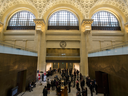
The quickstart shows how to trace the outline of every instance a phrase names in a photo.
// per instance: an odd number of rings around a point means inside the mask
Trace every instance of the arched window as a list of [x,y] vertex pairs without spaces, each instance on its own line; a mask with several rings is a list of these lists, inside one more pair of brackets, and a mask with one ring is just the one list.
[[7,30],[8,28],[12,28],[16,29],[13,27],[22,28],[20,27],[24,28],[29,26],[30,29],[30,26],[35,26],[35,22],[34,24],[33,19],[35,19],[34,13],[33,15],[31,12],[27,11],[21,11],[19,12],[18,12],[12,16],[10,20],[9,21]]
[[68,11],[64,10],[62,10],[57,12],[56,12],[49,18],[48,25],[50,29],[53,28],[51,29],[57,28],[57,25],[59,29],[65,29],[66,27],[64,26],[66,26],[70,27],[69,30],[71,27],[72,25],[72,29],[74,27],[75,29],[76,25],[78,29],[79,23],[77,17],[72,13]]
[[93,18],[94,20],[92,24],[92,29],[95,30],[120,30],[120,27],[118,19],[111,13],[106,11],[101,11],[96,13],[92,16],[92,20]]

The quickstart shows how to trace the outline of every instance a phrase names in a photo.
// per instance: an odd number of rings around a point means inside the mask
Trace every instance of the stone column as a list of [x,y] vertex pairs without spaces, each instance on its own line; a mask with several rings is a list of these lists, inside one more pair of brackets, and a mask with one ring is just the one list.
[[93,19],[85,19],[82,21],[81,28],[81,38],[80,53],[80,68],[81,66],[80,71],[83,75],[84,76],[88,76],[89,75],[88,70],[88,48],[92,46],[90,46],[91,44],[91,35],[92,37],[91,30],[91,24],[93,23]]
[[125,25],[124,23],[125,28],[126,40],[124,41],[128,41],[128,21]]
[[36,25],[35,30],[36,30],[35,37],[36,38],[38,38],[34,40],[37,40],[37,45],[36,43],[38,50],[37,48],[38,58],[37,70],[42,71],[44,72],[46,69],[46,41],[45,37],[46,33],[45,30],[46,32],[45,23],[43,19],[34,19],[34,21]]
[[1,21],[0,23],[0,41],[3,41],[3,27],[4,25]]

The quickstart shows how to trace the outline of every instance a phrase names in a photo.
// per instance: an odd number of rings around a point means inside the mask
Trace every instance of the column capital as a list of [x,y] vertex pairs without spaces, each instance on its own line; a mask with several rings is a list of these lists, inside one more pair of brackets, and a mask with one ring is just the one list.
[[0,23],[0,27],[4,25],[1,21]]
[[83,19],[81,25],[84,26],[87,24],[92,24],[93,23],[93,19]]
[[35,30],[38,32],[44,32],[45,30],[45,23],[44,19],[34,19],[34,21],[36,25]]
[[128,22],[123,25],[126,27],[128,27]]
[[40,24],[45,25],[45,23],[44,19],[33,19],[35,23],[36,24]]
[[91,31],[91,24],[93,23],[93,19],[83,19],[82,23],[81,24],[81,31],[86,33],[90,33]]

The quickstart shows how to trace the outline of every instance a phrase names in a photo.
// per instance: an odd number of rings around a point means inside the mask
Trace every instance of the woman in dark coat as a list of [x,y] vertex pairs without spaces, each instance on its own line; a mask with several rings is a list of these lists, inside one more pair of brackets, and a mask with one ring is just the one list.
[[47,87],[45,86],[43,90],[43,96],[47,96]]
[[47,85],[47,89],[49,94],[50,94],[50,83],[48,81]]

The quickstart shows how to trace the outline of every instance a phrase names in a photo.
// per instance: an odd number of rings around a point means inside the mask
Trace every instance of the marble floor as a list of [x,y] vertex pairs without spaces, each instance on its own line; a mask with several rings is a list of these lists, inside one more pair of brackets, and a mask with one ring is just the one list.
[[[36,84],[36,88],[33,88],[33,92],[32,90],[31,92],[27,91],[18,95],[19,96],[43,96],[43,92],[42,94],[44,86],[48,83],[44,82],[41,82],[42,84],[41,86],[40,82],[38,82]],[[77,92],[76,88],[71,87],[71,92],[67,94],[69,95],[67,96],[76,96],[76,92]],[[46,95],[49,96],[57,96],[56,93],[55,89],[54,91],[50,90],[50,94]],[[59,78],[61,77],[60,74],[54,74],[54,75],[47,78],[48,79],[50,80],[55,78],[54,77],[57,75]],[[94,93],[93,92],[93,96],[103,96],[103,94],[94,95],[96,94]],[[91,96],[90,91],[88,88],[88,96]],[[72,85],[73,85],[73,84],[72,83]]]

